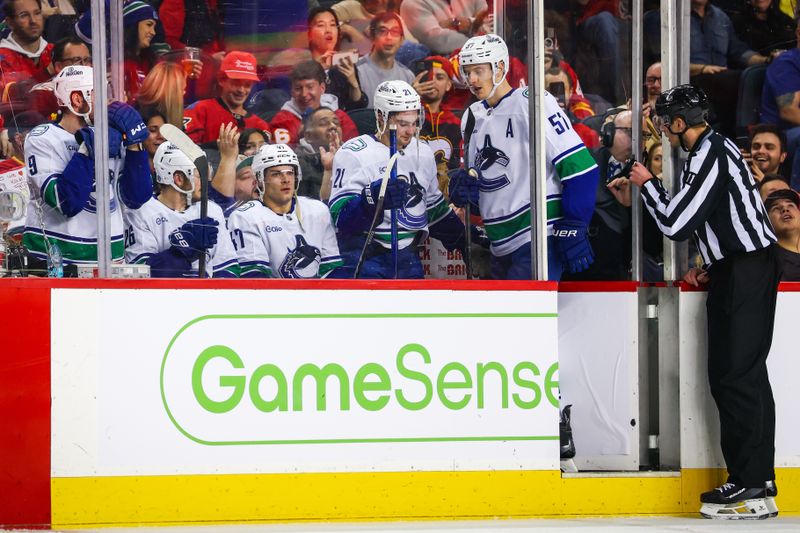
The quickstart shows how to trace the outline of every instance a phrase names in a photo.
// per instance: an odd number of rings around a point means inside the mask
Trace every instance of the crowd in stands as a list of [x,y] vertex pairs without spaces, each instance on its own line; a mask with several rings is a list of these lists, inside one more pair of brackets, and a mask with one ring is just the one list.
[[[524,2],[507,0],[504,13],[495,13],[493,0],[278,0],[248,15],[235,0],[124,0],[123,5],[124,81],[114,100],[126,106],[120,125],[138,127],[128,109],[141,119],[141,132],[122,134],[119,170],[142,164],[147,154],[150,198],[142,197],[143,185],[130,175],[113,182],[123,211],[143,210],[129,219],[146,228],[148,212],[179,211],[184,241],[220,251],[209,256],[212,275],[237,275],[247,271],[281,275],[277,266],[255,261],[233,268],[230,258],[238,248],[227,249],[226,220],[243,205],[264,204],[283,217],[294,212],[278,182],[293,177],[297,195],[325,203],[330,200],[337,152],[351,139],[376,132],[375,91],[386,81],[401,80],[421,97],[423,117],[417,136],[434,154],[439,191],[447,200],[449,173],[463,165],[462,121],[465,109],[476,100],[463,79],[457,55],[470,37],[494,33],[502,16],[510,50],[506,79],[513,89],[527,86],[526,48]],[[643,161],[654,175],[661,177],[662,146],[655,103],[662,90],[659,2],[645,2],[643,53],[643,117],[632,116],[630,98],[631,18],[628,0],[545,0],[545,85],[598,165],[600,173],[589,236],[596,260],[587,270],[564,278],[580,280],[623,280],[631,277],[631,190],[623,175],[632,159]],[[745,156],[791,267],[785,276],[800,276],[800,186],[800,35],[791,3],[774,0],[691,0],[689,77],[709,94],[712,104],[709,124],[735,141]],[[29,153],[30,142],[48,123],[80,138],[66,143],[71,153],[91,154],[92,112],[104,103],[64,101],[65,69],[75,72],[92,65],[92,47],[108,45],[110,36],[93,36],[89,0],[4,0],[0,49],[0,157],[25,165],[30,183],[36,184],[31,203],[41,200],[56,215],[55,194],[68,195],[72,202],[93,201],[94,189],[77,193],[66,179],[50,191]],[[207,229],[193,211],[199,194],[196,174],[160,132],[165,123],[181,129],[208,154],[211,178],[210,197],[219,207]],[[188,269],[195,276],[199,253],[194,249],[154,259],[138,251],[142,244],[115,226],[113,238],[125,239],[125,261],[151,261],[165,275]],[[662,278],[662,235],[644,218],[645,279]],[[50,244],[36,237],[32,259],[46,272]],[[27,231],[25,219],[7,227],[9,245]],[[644,147],[631,145],[632,122],[642,121]],[[91,262],[91,255],[69,257],[69,250],[61,250],[65,264]],[[295,167],[293,176],[272,172],[275,160]],[[335,269],[337,252],[326,247],[327,272]],[[464,277],[464,268],[446,270],[445,276]],[[71,249],[69,234],[58,235],[63,248]],[[457,250],[445,261],[462,264]],[[269,148],[287,144],[293,154]],[[319,205],[307,204],[309,221]],[[48,233],[40,219],[36,235]],[[426,273],[435,277],[437,269],[426,264]],[[473,212],[472,224],[481,225],[481,218]],[[172,168],[182,179],[165,176]],[[174,167],[158,167],[168,160]]]

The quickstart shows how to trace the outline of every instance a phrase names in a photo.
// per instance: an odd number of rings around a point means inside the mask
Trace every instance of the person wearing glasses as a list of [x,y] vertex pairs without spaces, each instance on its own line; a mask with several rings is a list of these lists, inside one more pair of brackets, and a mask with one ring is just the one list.
[[617,179],[632,156],[632,139],[631,135],[632,117],[631,111],[626,109],[618,110],[605,118],[601,133],[601,147],[593,152],[600,174],[596,195],[595,207],[588,229],[589,241],[594,252],[594,263],[581,273],[564,273],[563,280],[625,280],[629,278],[628,273],[631,256],[630,238],[631,234],[630,201],[623,200],[620,196],[619,189],[606,186]]
[[654,111],[655,103],[662,91],[661,65],[660,61],[652,64],[647,68],[645,76],[645,100],[643,108],[643,115],[648,116],[652,119],[654,116]]
[[11,33],[0,42],[0,72],[2,76],[0,85],[3,89],[3,101],[8,101],[7,95],[11,85],[22,82],[30,82],[31,85],[48,80],[52,74],[51,70],[53,45],[47,42],[42,36],[44,28],[41,0],[9,0],[3,3],[3,10],[6,25],[11,29]]
[[[370,53],[372,44],[369,34],[369,24],[374,17],[392,10],[397,11],[397,5],[403,2],[392,2],[396,5],[390,9],[390,2],[386,0],[341,0],[330,7],[335,14],[340,25],[339,30],[341,38],[340,46],[344,49],[355,46],[360,57]],[[408,30],[408,25],[401,19],[407,42],[414,45],[419,43]]]
[[396,60],[397,53],[404,40],[404,32],[400,18],[396,13],[386,12],[375,16],[370,22],[369,33],[372,40],[372,51],[358,61],[356,65],[362,89],[369,99],[368,108],[374,107],[373,97],[378,86],[384,81],[395,80],[406,81],[410,86],[414,81],[413,72]]
[[[65,37],[55,43],[52,49],[52,66],[56,77],[66,66],[92,66],[91,52],[88,46],[80,39],[76,37]],[[53,78],[33,86],[28,94],[22,95],[27,101],[28,107],[47,117],[57,112],[59,106],[53,91],[54,87]]]

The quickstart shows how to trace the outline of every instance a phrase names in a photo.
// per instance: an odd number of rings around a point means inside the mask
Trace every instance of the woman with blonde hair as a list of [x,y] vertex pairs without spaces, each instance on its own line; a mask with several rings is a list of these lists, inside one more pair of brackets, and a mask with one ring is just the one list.
[[183,123],[184,101],[184,94],[186,87],[186,78],[182,67],[179,63],[162,62],[155,65],[144,79],[140,88],[137,101],[138,106],[141,112],[151,109],[157,110],[169,123],[181,128]]

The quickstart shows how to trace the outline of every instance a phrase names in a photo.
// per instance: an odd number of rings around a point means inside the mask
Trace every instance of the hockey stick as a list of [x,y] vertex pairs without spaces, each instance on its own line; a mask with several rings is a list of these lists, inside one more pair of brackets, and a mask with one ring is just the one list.
[[[465,203],[465,253],[464,260],[466,268],[466,272],[467,280],[473,280],[471,257],[471,247],[472,243],[471,234],[471,206],[469,200]],[[470,176],[477,178],[478,176],[477,172],[469,166],[468,151],[473,129],[475,122],[475,116],[468,107],[468,113],[465,130],[464,147],[464,166]]]
[[390,157],[389,163],[381,179],[381,185],[378,198],[375,207],[375,212],[365,241],[352,278],[357,279],[366,257],[366,252],[373,239],[375,230],[378,224],[379,217],[383,218],[383,208],[385,193],[393,166],[399,154],[396,153]]
[[[393,259],[393,279],[397,279],[398,275],[398,257],[399,253],[398,246],[398,233],[397,208],[391,209],[391,247]],[[396,157],[394,163],[392,158],[398,153],[397,148],[397,126],[394,124],[389,124],[390,171],[390,180],[393,182],[397,180]]]
[[[208,205],[208,190],[209,174],[208,161],[205,152],[186,135],[182,130],[171,124],[167,123],[160,126],[160,132],[163,137],[174,145],[192,160],[199,173],[200,179],[201,193],[200,216],[202,220],[207,217]],[[206,277],[206,252],[204,251],[199,255],[198,277],[202,278]]]

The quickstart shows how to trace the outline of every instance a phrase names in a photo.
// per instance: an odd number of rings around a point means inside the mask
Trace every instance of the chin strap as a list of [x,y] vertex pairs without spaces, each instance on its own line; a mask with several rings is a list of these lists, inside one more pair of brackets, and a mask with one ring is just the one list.
[[[504,66],[504,71],[502,76],[499,82],[495,81],[497,76],[497,74],[493,66],[493,76],[492,80],[493,84],[493,87],[488,96],[483,100],[488,100],[492,98],[497,89],[502,83],[505,80],[507,73],[505,65]],[[469,86],[469,90],[473,95],[477,97],[471,86]]]
[[679,132],[672,131],[671,125],[666,128],[670,134],[678,136],[682,150],[686,152],[690,151],[688,147],[685,144],[684,139],[684,135],[689,128],[688,126],[685,126],[684,129]]

